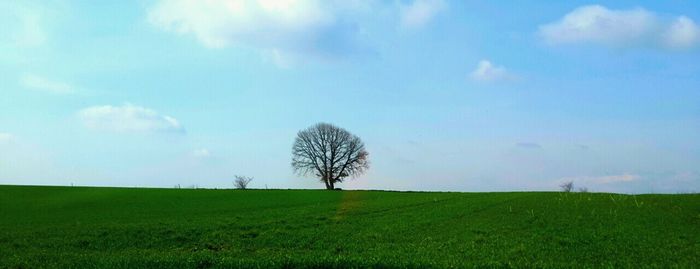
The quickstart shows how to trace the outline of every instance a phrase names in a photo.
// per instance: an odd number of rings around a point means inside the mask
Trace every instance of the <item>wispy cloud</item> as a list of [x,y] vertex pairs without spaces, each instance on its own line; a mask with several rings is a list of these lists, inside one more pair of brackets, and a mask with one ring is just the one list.
[[597,44],[613,47],[651,46],[674,49],[685,49],[695,47],[700,44],[700,28],[693,20],[685,16],[679,16],[672,20],[665,19],[650,11],[640,8],[621,10],[612,10],[600,5],[581,6],[575,9],[556,22],[540,26],[539,33],[546,42],[553,45],[584,43]]
[[184,133],[184,128],[175,118],[157,113],[155,110],[129,104],[121,106],[96,106],[83,109],[79,112],[79,116],[87,127],[91,129],[98,130],[120,132],[167,132]]
[[53,94],[61,95],[72,94],[76,92],[75,88],[71,85],[67,83],[48,79],[42,76],[34,74],[24,74],[19,78],[19,82],[22,87],[33,90],[41,91]]
[[400,4],[400,25],[404,28],[419,28],[429,23],[436,15],[447,7],[447,4],[442,0],[415,0],[409,4]]
[[491,61],[487,60],[481,60],[478,64],[475,70],[470,73],[470,78],[473,80],[486,82],[490,82],[510,80],[516,77],[508,71],[505,67],[495,65]]

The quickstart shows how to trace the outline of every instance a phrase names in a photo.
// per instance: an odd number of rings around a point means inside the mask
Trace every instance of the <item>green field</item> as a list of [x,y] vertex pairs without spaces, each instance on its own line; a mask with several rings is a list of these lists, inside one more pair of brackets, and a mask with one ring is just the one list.
[[372,267],[439,267],[673,267],[690,268],[700,266],[700,195],[629,195],[594,193],[521,192],[509,193],[455,193],[291,190],[223,190],[0,186],[0,268],[185,268]]

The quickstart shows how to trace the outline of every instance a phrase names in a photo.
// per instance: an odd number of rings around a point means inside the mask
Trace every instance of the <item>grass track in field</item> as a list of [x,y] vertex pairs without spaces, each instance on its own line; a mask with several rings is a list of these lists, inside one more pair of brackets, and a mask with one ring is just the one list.
[[286,267],[579,267],[694,267],[700,264],[700,195],[629,195],[594,193],[554,193],[532,192],[506,193],[455,193],[291,190],[218,190],[0,186],[0,268],[216,268],[239,267],[253,268]]

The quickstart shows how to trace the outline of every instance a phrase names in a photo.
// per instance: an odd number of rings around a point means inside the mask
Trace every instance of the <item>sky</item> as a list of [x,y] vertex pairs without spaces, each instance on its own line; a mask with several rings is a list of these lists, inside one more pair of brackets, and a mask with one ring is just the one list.
[[700,192],[700,1],[590,1],[306,0],[206,0],[93,1],[29,0],[25,1],[0,1],[0,184],[61,185],[230,188],[235,174],[254,177],[251,188],[324,188],[323,184],[311,177],[294,174],[291,167],[291,147],[297,132],[318,122],[328,122],[344,128],[364,139],[371,167],[368,173],[340,184],[341,188],[436,191],[554,191],[564,181],[597,192],[648,193]]

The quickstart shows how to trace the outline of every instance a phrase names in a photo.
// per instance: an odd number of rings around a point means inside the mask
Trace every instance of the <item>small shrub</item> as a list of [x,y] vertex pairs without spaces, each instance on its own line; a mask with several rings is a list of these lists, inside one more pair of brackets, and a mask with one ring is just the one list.
[[254,179],[251,177],[249,177],[237,175],[235,176],[234,185],[236,189],[247,189],[247,185]]
[[581,187],[577,190],[582,193],[587,193],[589,192],[587,187]]
[[563,192],[571,192],[574,188],[574,186],[573,181],[569,181],[561,184],[560,187]]

